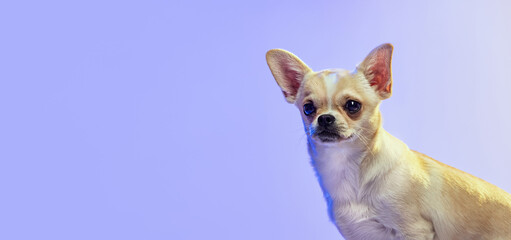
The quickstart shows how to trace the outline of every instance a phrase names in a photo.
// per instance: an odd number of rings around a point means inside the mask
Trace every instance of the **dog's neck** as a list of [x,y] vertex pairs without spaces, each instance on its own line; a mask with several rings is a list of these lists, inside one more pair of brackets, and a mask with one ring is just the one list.
[[405,153],[408,148],[405,144],[388,133],[380,126],[374,133],[371,139],[363,140],[365,139],[356,138],[351,141],[340,142],[338,145],[329,145],[319,144],[312,139],[308,138],[309,152],[313,165],[318,175],[318,179],[323,190],[327,201],[341,202],[350,201],[361,201],[367,192],[367,188],[374,187],[370,185],[398,165],[400,160],[400,156]]

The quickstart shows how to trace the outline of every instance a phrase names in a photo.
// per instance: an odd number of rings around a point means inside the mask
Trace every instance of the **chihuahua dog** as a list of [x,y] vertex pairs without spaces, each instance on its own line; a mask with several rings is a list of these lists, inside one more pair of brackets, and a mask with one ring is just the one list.
[[409,149],[407,145],[384,130],[379,106],[382,100],[389,98],[392,92],[391,60],[393,48],[392,44],[383,44],[372,50],[362,63],[352,72],[340,69],[333,69],[314,72],[296,56],[284,50],[274,49],[267,52],[266,59],[272,73],[288,102],[297,106],[300,111],[308,141],[308,150],[321,187],[327,202],[329,215],[341,234],[347,239],[440,239],[445,240],[460,239],[511,239],[511,195],[491,184],[471,175],[437,161],[423,154]]

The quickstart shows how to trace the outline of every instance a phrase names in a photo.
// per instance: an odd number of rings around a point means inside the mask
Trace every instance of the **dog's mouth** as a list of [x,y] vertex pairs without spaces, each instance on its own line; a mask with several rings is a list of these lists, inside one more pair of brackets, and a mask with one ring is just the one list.
[[323,142],[337,142],[343,139],[341,135],[335,132],[331,131],[324,130],[315,134],[319,140],[320,140]]
[[312,135],[317,139],[319,140],[323,143],[334,143],[343,141],[347,141],[353,138],[354,136],[354,134],[348,135],[350,136],[345,136],[341,134],[338,133],[338,131],[335,131],[323,129],[323,130],[318,131]]

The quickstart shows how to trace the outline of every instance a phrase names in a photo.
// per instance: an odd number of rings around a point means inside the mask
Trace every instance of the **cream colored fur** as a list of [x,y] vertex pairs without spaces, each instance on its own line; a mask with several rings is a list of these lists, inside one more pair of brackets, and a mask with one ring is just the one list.
[[[407,145],[387,132],[382,127],[379,105],[381,100],[390,97],[392,81],[390,65],[393,46],[388,43],[374,49],[354,72],[334,69],[314,72],[294,55],[284,50],[276,49],[267,52],[267,62],[287,101],[296,105],[300,110],[306,131],[310,156],[329,207],[329,214],[343,236],[347,239],[464,239],[511,239],[511,195],[493,185],[473,176],[439,162],[427,156],[409,149]],[[338,130],[339,140],[332,142],[324,142],[317,136],[318,116],[329,114],[335,117],[335,126]],[[343,105],[350,100],[356,100],[362,104],[361,110],[356,114],[349,114]],[[302,110],[305,103],[314,103],[317,112],[312,116],[306,116]]]

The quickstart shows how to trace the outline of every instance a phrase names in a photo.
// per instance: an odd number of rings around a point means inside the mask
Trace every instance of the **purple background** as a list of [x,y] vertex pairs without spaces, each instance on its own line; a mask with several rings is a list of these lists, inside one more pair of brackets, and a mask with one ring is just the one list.
[[0,239],[331,239],[342,239],[328,219],[325,204],[306,152],[306,140],[297,109],[286,103],[265,62],[265,52],[272,48],[284,48],[296,54],[315,70],[335,67],[353,69],[371,49],[386,41],[395,45],[393,62],[394,96],[382,104],[385,128],[410,146],[439,160],[480,177],[511,192],[510,122],[511,54],[511,3],[503,1],[357,1],[255,1],[4,1],[0,3],[0,192]]

